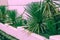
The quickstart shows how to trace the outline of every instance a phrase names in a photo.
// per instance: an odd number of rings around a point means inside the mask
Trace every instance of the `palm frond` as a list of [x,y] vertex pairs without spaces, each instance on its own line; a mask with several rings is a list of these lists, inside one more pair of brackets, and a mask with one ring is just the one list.
[[34,2],[30,4],[25,8],[26,10],[32,17],[30,17],[30,19],[28,21],[27,26],[28,24],[28,29],[33,32],[38,34],[42,34],[40,33],[45,34],[52,35],[57,34],[57,28],[56,27],[58,26],[55,25],[56,21],[56,15],[60,14],[56,7],[56,4],[55,6],[52,0],[45,0],[42,2]]

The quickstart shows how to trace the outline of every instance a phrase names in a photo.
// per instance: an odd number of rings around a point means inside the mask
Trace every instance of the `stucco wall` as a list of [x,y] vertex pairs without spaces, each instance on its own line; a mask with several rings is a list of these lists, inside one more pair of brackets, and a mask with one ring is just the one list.
[[0,0],[0,5],[7,5],[8,4],[8,0]]

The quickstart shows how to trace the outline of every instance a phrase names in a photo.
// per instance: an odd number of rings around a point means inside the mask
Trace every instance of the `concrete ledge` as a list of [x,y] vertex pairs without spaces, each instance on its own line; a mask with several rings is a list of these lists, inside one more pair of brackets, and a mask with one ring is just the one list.
[[0,23],[0,30],[1,30],[10,35],[17,38],[17,39],[22,40],[47,40],[45,37],[38,35],[27,30],[22,27],[15,28],[9,25],[4,24]]

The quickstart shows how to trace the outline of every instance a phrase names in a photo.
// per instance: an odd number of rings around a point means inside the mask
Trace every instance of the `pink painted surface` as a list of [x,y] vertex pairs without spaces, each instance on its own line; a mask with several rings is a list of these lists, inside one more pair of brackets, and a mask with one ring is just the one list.
[[15,37],[20,40],[46,40],[46,38],[42,36],[40,36],[34,33],[32,33],[25,29],[21,27],[15,28],[11,26],[2,24],[0,22],[0,30],[1,30],[10,35]]
[[0,30],[1,30],[8,34],[17,38],[19,38],[15,36],[17,36],[17,29],[12,27],[8,25],[5,25],[0,23]]
[[34,40],[32,39],[37,40],[47,40],[45,37],[38,35],[34,33],[32,33],[29,38],[29,39]]
[[50,40],[60,40],[60,35],[53,35],[55,36],[50,36]]
[[43,1],[41,0],[8,0],[8,4],[11,5],[25,5],[29,3],[34,2]]
[[9,2],[6,0],[0,0],[0,6],[3,5],[9,5],[7,3]]
[[22,14],[24,10],[24,6],[8,6],[8,9],[11,10],[15,10],[19,13],[17,14]]
[[[9,4],[8,9],[11,10],[15,10],[13,9],[17,10],[18,14],[17,13],[18,16],[22,14],[24,10],[25,5],[32,2],[37,2],[42,1],[44,0],[8,0],[8,6]],[[23,17],[25,19],[27,19],[27,15],[24,14]]]

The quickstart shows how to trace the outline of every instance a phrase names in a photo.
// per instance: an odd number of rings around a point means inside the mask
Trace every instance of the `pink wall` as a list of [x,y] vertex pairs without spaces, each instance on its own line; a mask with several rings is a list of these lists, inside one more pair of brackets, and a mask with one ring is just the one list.
[[0,5],[7,5],[8,1],[6,0],[0,0]]
[[[9,5],[25,5],[32,2],[36,2],[41,0],[8,0]],[[42,0],[41,1],[42,1]]]
[[[9,4],[8,9],[13,10],[15,9],[16,11],[17,9],[18,15],[23,13],[25,5],[32,2],[38,2],[43,0],[8,0],[8,6]],[[23,18],[27,19],[26,18],[28,17],[24,14]]]

